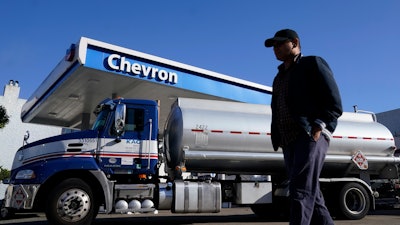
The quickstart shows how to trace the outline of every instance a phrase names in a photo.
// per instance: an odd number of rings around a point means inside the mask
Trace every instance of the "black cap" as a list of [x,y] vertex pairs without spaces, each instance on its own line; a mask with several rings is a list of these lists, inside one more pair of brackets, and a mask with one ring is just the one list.
[[275,33],[274,37],[265,40],[265,46],[267,47],[271,47],[273,46],[275,42],[279,42],[288,40],[292,40],[296,38],[299,38],[297,33],[293,30],[289,29],[284,29]]

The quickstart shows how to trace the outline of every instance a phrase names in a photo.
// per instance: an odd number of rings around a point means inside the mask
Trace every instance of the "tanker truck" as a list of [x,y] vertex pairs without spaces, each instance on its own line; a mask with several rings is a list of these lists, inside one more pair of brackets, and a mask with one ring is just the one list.
[[[217,213],[224,207],[234,205],[250,207],[258,216],[272,216],[285,213],[288,191],[282,152],[272,150],[270,134],[271,111],[270,106],[235,102],[184,98],[178,98],[172,106],[164,128],[158,128],[158,118],[159,102],[151,100],[119,99],[105,99],[94,110],[97,118],[91,129],[52,137],[26,144],[17,151],[12,165],[11,176],[6,192],[2,211],[15,212],[27,210],[44,211],[50,224],[69,225],[90,224],[98,213],[155,213],[159,210],[170,210],[174,213]],[[398,179],[397,165],[400,161],[395,155],[394,139],[390,131],[374,119],[373,115],[347,112],[339,119],[337,128],[332,138],[320,180],[321,188],[332,213],[350,219],[361,219],[372,209],[382,193],[379,187],[373,187],[375,180],[389,180]]]

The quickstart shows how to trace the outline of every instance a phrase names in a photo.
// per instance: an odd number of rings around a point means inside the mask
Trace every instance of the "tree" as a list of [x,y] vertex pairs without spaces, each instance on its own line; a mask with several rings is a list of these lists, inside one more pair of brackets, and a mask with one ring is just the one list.
[[[0,104],[0,129],[5,127],[5,126],[9,121],[9,116],[7,114],[6,109],[2,106]],[[10,176],[10,171],[6,169],[4,169],[1,165],[0,167],[0,180],[11,177]]]
[[9,121],[9,116],[7,114],[6,109],[2,106],[0,104],[0,129],[5,127],[5,126]]
[[0,181],[2,180],[10,177],[10,170],[6,169],[1,166],[0,167]]

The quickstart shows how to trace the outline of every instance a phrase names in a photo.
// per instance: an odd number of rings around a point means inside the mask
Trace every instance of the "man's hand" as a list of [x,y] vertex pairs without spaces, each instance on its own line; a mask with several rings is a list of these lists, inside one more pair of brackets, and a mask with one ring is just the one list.
[[321,127],[317,126],[313,126],[311,132],[312,138],[313,136],[314,141],[318,141],[321,135],[322,130]]

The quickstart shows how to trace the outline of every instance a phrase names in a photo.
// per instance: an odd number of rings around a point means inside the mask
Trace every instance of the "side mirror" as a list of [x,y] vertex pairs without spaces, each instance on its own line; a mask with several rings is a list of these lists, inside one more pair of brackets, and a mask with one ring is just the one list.
[[125,126],[126,109],[126,105],[124,104],[119,103],[116,107],[115,110],[115,123],[114,123],[116,134],[117,132],[117,140],[115,141],[119,142],[120,141],[119,137],[123,134]]
[[4,184],[10,184],[10,178],[5,178],[7,179],[3,179],[2,182]]

